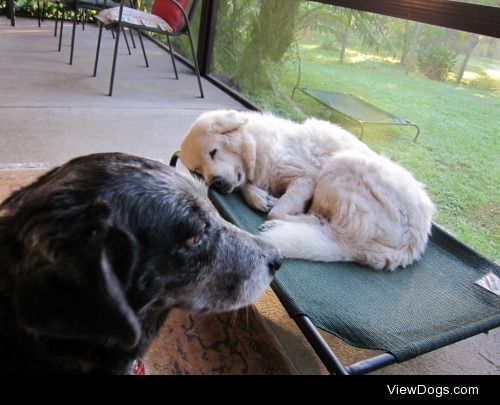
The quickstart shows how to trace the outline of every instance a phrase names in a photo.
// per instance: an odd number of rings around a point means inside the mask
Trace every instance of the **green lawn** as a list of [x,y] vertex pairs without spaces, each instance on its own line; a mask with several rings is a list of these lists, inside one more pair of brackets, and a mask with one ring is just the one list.
[[[425,183],[438,209],[435,221],[446,228],[464,242],[496,261],[500,261],[500,118],[499,79],[483,80],[485,75],[475,76],[480,86],[455,87],[452,83],[433,81],[415,74],[406,76],[400,66],[367,58],[358,58],[358,63],[340,64],[334,59],[323,55],[317,49],[313,52],[303,51],[301,86],[351,93],[381,108],[416,122],[422,130],[417,143],[412,142],[414,131],[411,127],[373,127],[366,130],[363,140],[374,149],[390,157],[412,171],[419,180]],[[249,96],[264,108],[292,118],[301,118],[312,115],[334,120],[338,119],[316,102],[297,91],[294,101],[288,98],[297,78],[297,62],[288,62],[283,71],[276,73],[276,96],[265,93]],[[481,68],[482,62],[471,60],[472,71],[492,70],[491,66]],[[480,89],[487,83],[488,91]]]

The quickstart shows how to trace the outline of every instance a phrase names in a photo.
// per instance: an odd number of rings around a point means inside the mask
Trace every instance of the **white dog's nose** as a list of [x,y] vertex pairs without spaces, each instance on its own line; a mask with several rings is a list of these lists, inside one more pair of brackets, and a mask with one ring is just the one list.
[[220,176],[215,176],[211,179],[213,180],[210,182],[210,187],[216,191],[222,193],[227,193],[231,191],[232,189],[231,185],[222,177]]
[[210,186],[214,188],[214,189],[218,189],[222,187],[224,183],[224,179],[220,176],[214,176],[211,181]]

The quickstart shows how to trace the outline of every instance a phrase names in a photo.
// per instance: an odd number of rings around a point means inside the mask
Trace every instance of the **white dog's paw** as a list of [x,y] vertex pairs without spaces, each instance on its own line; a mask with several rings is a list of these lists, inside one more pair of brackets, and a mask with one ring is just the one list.
[[278,226],[282,221],[278,220],[269,220],[265,222],[258,228],[258,230],[260,235],[262,235],[267,232],[271,231],[274,227]]
[[244,194],[247,201],[251,206],[258,210],[262,212],[267,213],[275,206],[278,201],[278,199],[272,196],[265,191],[257,187],[252,185],[248,185],[244,190]]
[[277,248],[284,257],[292,257],[294,256],[293,252],[294,248],[293,247],[295,244],[293,240],[293,236],[287,232],[287,226],[290,224],[286,221],[280,220],[268,220],[262,224],[259,228],[259,232],[258,234],[259,238],[271,244]]
[[265,210],[262,211],[266,212],[266,213],[271,211],[273,207],[277,204],[278,200],[278,198],[276,198],[266,193],[265,198],[265,205],[264,203]]

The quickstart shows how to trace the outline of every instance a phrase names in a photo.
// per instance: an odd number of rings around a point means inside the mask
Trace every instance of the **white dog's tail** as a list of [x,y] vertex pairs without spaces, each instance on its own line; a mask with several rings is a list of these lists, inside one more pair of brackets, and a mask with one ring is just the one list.
[[375,269],[384,269],[393,270],[400,266],[405,267],[421,257],[422,252],[402,251],[389,247],[385,247],[379,243],[372,244],[368,243],[357,246],[353,250],[336,238],[329,225],[314,221],[312,216],[301,216],[309,220],[302,222],[278,220],[267,221],[261,228],[260,237],[272,244],[280,250],[282,255],[287,258],[304,259],[313,261],[330,262],[342,261],[347,262],[355,261],[369,266]]
[[330,230],[331,229],[327,224],[302,222],[292,222],[281,220],[273,220],[265,223],[261,229],[260,237],[272,244],[280,250],[282,255],[287,258],[293,258],[327,262],[340,261],[353,261],[354,259],[348,248],[334,240]]

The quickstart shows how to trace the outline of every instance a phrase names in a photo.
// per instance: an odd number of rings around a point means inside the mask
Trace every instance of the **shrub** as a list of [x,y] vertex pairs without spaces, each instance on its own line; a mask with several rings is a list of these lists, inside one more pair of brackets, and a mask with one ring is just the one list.
[[417,55],[418,59],[418,69],[429,78],[433,80],[445,81],[448,74],[452,69],[456,63],[456,54],[446,47],[441,45],[432,45],[419,50]]

